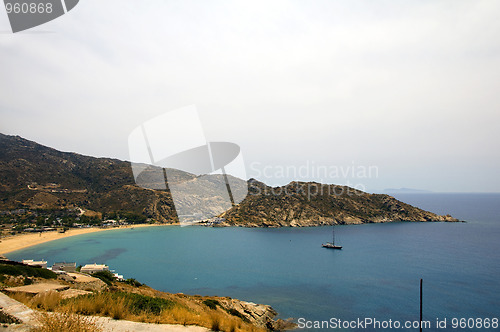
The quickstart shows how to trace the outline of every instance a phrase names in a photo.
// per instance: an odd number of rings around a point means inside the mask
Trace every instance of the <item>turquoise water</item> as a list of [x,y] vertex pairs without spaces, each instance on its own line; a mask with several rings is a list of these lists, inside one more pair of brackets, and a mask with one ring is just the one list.
[[[334,318],[349,320],[368,317],[383,321],[419,320],[419,279],[424,278],[424,319],[435,323],[436,318],[448,320],[448,330],[452,331],[450,324],[452,318],[500,318],[500,194],[403,194],[396,198],[437,213],[448,213],[468,223],[394,223],[340,226],[336,227],[337,240],[345,247],[342,251],[322,249],[320,244],[330,239],[331,231],[330,227],[265,229],[188,227],[157,227],[120,230],[78,236],[41,245],[6,255],[11,259],[46,259],[51,263],[58,261],[75,261],[79,264],[92,263],[105,263],[125,277],[133,277],[159,290],[192,294],[227,296],[272,305],[282,318],[291,317],[309,320],[327,320]],[[366,328],[353,330],[367,331],[383,329]],[[436,329],[434,325],[429,331],[447,329]]]

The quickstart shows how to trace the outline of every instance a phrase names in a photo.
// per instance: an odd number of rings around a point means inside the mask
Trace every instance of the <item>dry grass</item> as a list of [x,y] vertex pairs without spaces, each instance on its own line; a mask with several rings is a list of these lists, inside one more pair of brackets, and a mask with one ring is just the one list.
[[50,292],[45,292],[38,294],[32,298],[31,303],[37,308],[42,309],[46,311],[54,311],[57,307],[62,299],[61,295],[58,292],[54,291],[48,291]]
[[[219,306],[213,309],[204,304],[201,297],[199,298],[182,295],[145,291],[146,296],[127,292],[123,288],[120,292],[103,292],[79,296],[75,298],[62,300],[60,295],[55,292],[49,292],[32,297],[21,294],[11,294],[13,298],[33,308],[48,311],[63,312],[69,323],[74,317],[95,316],[102,316],[139,322],[152,323],[191,325],[203,326],[214,331],[234,332],[247,331],[263,332],[267,329],[257,327],[239,317],[232,315]],[[44,317],[49,320],[51,314]],[[62,319],[61,324],[66,324]],[[61,331],[57,329],[49,331]],[[74,330],[78,331],[88,331],[86,330]]]
[[7,293],[8,296],[12,298],[29,306],[31,305],[30,301],[31,301],[33,297],[31,296],[29,296],[24,293]]
[[66,332],[70,331],[75,332],[98,332],[102,331],[102,327],[93,318],[66,312],[50,313],[44,312],[40,312],[37,317],[38,321],[40,322],[41,326],[34,329],[31,331],[38,332]]
[[266,331],[266,329],[258,328],[247,322],[245,322],[239,318],[230,315],[221,309],[216,310],[200,308],[200,310],[195,311],[187,309],[186,307],[176,306],[174,309],[162,311],[161,321],[173,324],[193,325],[202,326],[210,329],[213,331],[223,331],[227,332],[244,331]]

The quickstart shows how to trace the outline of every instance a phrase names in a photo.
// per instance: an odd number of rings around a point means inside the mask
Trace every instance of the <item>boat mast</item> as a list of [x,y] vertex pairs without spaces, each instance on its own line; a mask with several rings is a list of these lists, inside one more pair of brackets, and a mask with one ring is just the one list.
[[332,243],[334,246],[335,242],[335,230],[333,225],[332,227]]

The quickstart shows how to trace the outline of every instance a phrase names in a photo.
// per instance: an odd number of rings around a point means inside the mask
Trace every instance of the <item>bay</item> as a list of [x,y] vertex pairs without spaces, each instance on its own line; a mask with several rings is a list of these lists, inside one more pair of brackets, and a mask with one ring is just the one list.
[[[79,264],[94,263],[105,263],[127,278],[134,278],[156,289],[176,293],[228,296],[254,302],[273,305],[282,318],[327,321],[334,317],[346,321],[368,318],[384,321],[413,321],[419,319],[419,279],[424,278],[424,319],[432,323],[431,331],[453,330],[450,323],[452,318],[500,318],[500,241],[500,194],[400,194],[395,197],[408,203],[436,213],[453,215],[467,223],[431,223],[409,222],[336,226],[336,237],[344,250],[327,250],[320,246],[331,238],[331,227],[266,229],[185,227],[171,226],[128,229],[82,235],[48,243],[11,253],[7,257],[14,260],[29,259],[47,259],[49,264],[60,261],[75,261]],[[436,329],[436,319],[448,319],[448,329]],[[385,329],[366,325],[365,328],[335,329],[342,330],[378,331]],[[330,330],[326,328],[310,330]]]

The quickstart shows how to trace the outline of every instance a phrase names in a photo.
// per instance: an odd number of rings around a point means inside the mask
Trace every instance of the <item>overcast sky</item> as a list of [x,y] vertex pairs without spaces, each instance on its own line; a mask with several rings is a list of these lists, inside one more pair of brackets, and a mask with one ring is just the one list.
[[[5,10],[0,9],[0,132],[18,135],[61,150],[129,160],[127,141],[132,130],[151,118],[187,105],[196,105],[208,140],[233,142],[240,145],[249,177],[256,177],[272,185],[281,185],[295,179],[354,185],[369,191],[386,188],[410,187],[438,191],[500,191],[500,124],[500,1],[244,1],[82,0],[71,12],[53,21],[25,32],[12,35]],[[371,167],[371,174],[345,174],[354,167],[357,171]],[[312,174],[323,166],[330,171],[328,176]],[[293,175],[294,167],[303,174]]]

